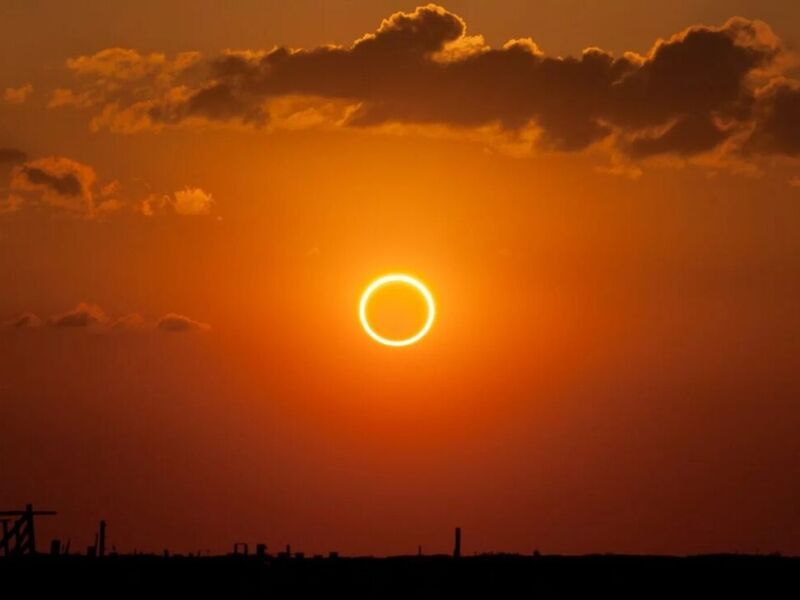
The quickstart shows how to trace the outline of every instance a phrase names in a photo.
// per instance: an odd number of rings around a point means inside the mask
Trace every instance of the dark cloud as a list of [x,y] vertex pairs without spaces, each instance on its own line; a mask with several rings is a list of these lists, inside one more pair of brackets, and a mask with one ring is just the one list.
[[53,316],[48,319],[49,325],[53,327],[66,328],[85,328],[104,324],[109,320],[104,312],[99,306],[86,303],[79,303],[74,309],[62,314]]
[[[175,313],[168,313],[156,321],[149,321],[138,313],[131,313],[112,318],[99,306],[91,303],[81,302],[72,309],[62,313],[51,316],[46,320],[46,324],[53,329],[74,329],[106,334],[128,332],[152,332],[158,330],[174,333],[194,331],[207,331],[211,329],[209,325]],[[40,327],[45,323],[31,312],[26,312],[10,320],[0,323],[0,329],[35,329]]]
[[12,172],[10,187],[13,192],[41,204],[59,208],[92,217],[97,215],[104,199],[94,192],[96,173],[91,166],[63,157],[46,157],[15,166]]
[[733,19],[720,28],[695,27],[655,46],[647,57],[628,55],[617,58],[599,49],[586,50],[580,57],[547,57],[530,41],[514,41],[499,49],[484,48],[453,60],[436,60],[435,54],[466,38],[466,26],[459,17],[431,4],[410,13],[399,13],[384,21],[376,33],[360,39],[349,48],[322,48],[294,53],[280,48],[255,61],[225,56],[214,64],[215,81],[161,114],[154,108],[152,118],[168,113],[173,121],[194,114],[209,118],[253,121],[265,98],[293,94],[315,95],[357,101],[360,106],[348,121],[351,126],[375,126],[393,122],[474,127],[495,123],[512,132],[532,123],[541,129],[543,145],[562,150],[580,150],[610,134],[616,128],[632,133],[677,122],[663,137],[629,146],[636,153],[670,152],[692,154],[708,150],[726,138],[728,133],[713,126],[712,117],[745,118],[753,103],[753,93],[744,80],[755,69],[767,65],[777,51],[777,44],[763,25],[742,19]]
[[754,100],[752,88],[744,80],[756,69],[766,66],[779,52],[777,41],[765,25],[738,18],[729,20],[722,28],[693,27],[667,41],[657,43],[643,63],[613,83],[610,115],[616,123],[631,127],[646,127],[663,123],[668,119],[687,117],[696,123],[707,122],[712,115],[725,115],[731,117],[746,117]]
[[700,153],[714,147],[726,139],[728,134],[714,123],[712,119],[702,116],[691,115],[683,117],[668,127],[662,134],[655,136],[644,136],[632,139],[626,146],[627,153],[634,157],[641,158],[661,154],[674,153],[689,155]]
[[24,162],[27,157],[26,153],[16,148],[0,148],[0,164],[15,164]]
[[177,333],[192,331],[206,331],[210,329],[209,325],[191,319],[185,316],[173,313],[169,313],[161,318],[157,324],[158,329],[166,332]]
[[618,57],[595,47],[575,57],[547,57],[532,40],[512,40],[500,48],[489,48],[479,36],[469,36],[463,19],[432,3],[408,13],[397,13],[384,20],[376,31],[347,46],[326,46],[312,49],[228,52],[204,62],[206,80],[197,79],[202,69],[192,68],[192,79],[181,80],[189,70],[174,72],[170,89],[126,105],[117,97],[108,98],[103,117],[93,123],[124,131],[189,122],[193,119],[263,125],[274,119],[269,103],[285,97],[319,98],[347,103],[348,108],[336,123],[356,127],[375,127],[387,124],[442,125],[458,128],[492,126],[512,137],[532,126],[542,147],[576,152],[612,135],[619,149],[635,158],[667,153],[688,156],[710,151],[754,126],[765,152],[796,153],[797,139],[783,127],[797,122],[797,88],[776,88],[770,98],[759,93],[759,86],[766,84],[783,50],[780,42],[765,23],[736,17],[718,27],[694,26],[666,40],[659,40],[645,56],[628,53]]
[[53,156],[33,160],[16,165],[11,169],[10,195],[4,200],[0,197],[0,213],[16,211],[25,204],[49,207],[70,212],[88,219],[104,218],[114,213],[133,211],[152,217],[163,208],[169,207],[177,215],[209,215],[215,202],[210,193],[200,188],[188,186],[169,195],[159,195],[150,190],[135,189],[124,186],[116,179],[103,182],[98,180],[97,174],[92,166],[64,157]]
[[61,195],[66,196],[79,196],[83,191],[83,187],[81,182],[74,173],[66,173],[61,175],[57,175],[40,168],[29,166],[23,166],[20,171],[27,179],[31,184],[44,186]]
[[781,80],[765,88],[759,98],[758,117],[755,121],[753,133],[746,147],[748,151],[759,154],[777,154],[796,157],[800,155],[800,83]]

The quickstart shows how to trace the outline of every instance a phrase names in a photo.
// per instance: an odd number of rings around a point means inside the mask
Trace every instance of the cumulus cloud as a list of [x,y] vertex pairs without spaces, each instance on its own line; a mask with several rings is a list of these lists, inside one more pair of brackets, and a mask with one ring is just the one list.
[[192,331],[206,331],[210,330],[210,325],[196,321],[182,315],[174,313],[170,313],[163,316],[157,323],[157,328],[162,331],[173,333],[180,333]]
[[[315,126],[322,123],[357,128],[387,128],[399,125],[455,128],[459,130],[491,130],[536,147],[577,152],[603,141],[615,153],[633,160],[665,154],[688,158],[721,149],[744,156],[779,155],[800,156],[800,94],[797,83],[780,76],[787,53],[767,23],[736,17],[719,26],[693,26],[653,45],[646,55],[628,53],[618,56],[594,47],[575,57],[549,57],[530,39],[511,40],[499,48],[490,48],[480,35],[470,35],[462,18],[433,3],[413,11],[396,13],[383,20],[377,29],[346,46],[323,46],[318,48],[229,51],[202,60],[196,53],[171,59],[147,57],[132,50],[112,49],[71,60],[68,67],[90,81],[89,90],[102,90],[91,126],[129,133],[151,128],[212,123],[237,126]],[[146,89],[129,81],[146,79],[157,83]]]
[[25,312],[16,317],[1,323],[0,329],[9,330],[36,329],[46,326],[51,330],[62,329],[86,331],[101,334],[107,334],[128,332],[139,333],[162,331],[173,333],[191,332],[192,331],[205,332],[211,329],[209,325],[175,313],[169,313],[158,319],[149,321],[139,313],[131,313],[116,317],[109,316],[104,309],[94,303],[80,302],[72,309],[50,316],[44,321],[32,312]]
[[48,320],[48,325],[59,328],[80,328],[99,327],[108,323],[108,318],[103,309],[96,305],[87,303],[79,303],[76,307],[62,314],[51,316]]
[[158,196],[149,191],[144,197],[135,189],[127,190],[117,179],[101,182],[92,166],[64,157],[48,157],[27,161],[25,153],[13,148],[0,149],[0,164],[11,164],[10,193],[4,198],[0,198],[0,214],[19,211],[26,203],[65,211],[84,218],[100,218],[112,214],[126,211],[151,216],[168,205],[179,215],[206,215],[210,213],[213,201],[211,194],[197,187],[187,187],[171,196]]
[[27,83],[17,88],[9,87],[5,88],[3,97],[6,102],[12,104],[23,104],[33,92],[33,87],[31,83]]
[[91,166],[63,157],[48,157],[27,162],[14,168],[12,175],[10,189],[18,194],[26,193],[44,204],[80,213],[93,214],[95,206],[92,189],[96,179],[96,173]]
[[160,214],[173,213],[182,216],[197,216],[210,214],[214,200],[211,194],[198,187],[186,187],[175,192],[171,195],[167,194],[162,195],[152,194],[146,195],[138,204],[137,210],[145,216],[150,217]]
[[211,195],[200,188],[194,188],[186,187],[185,189],[175,192],[173,199],[173,206],[176,213],[182,215],[203,215],[208,214],[214,201]]

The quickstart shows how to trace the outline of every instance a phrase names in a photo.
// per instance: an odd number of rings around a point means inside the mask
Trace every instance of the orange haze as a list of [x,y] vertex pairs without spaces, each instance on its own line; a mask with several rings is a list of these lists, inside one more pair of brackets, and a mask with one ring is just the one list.
[[[693,553],[727,551],[800,553],[800,377],[797,370],[800,347],[800,141],[778,136],[770,120],[795,111],[791,86],[777,90],[773,75],[794,81],[800,14],[794,2],[527,2],[455,1],[445,6],[495,50],[511,39],[531,37],[546,56],[577,56],[587,46],[642,55],[621,66],[637,76],[653,44],[698,23],[721,28],[732,15],[763,20],[772,30],[752,29],[747,52],[763,52],[763,62],[745,65],[740,85],[765,112],[742,117],[743,104],[708,108],[737,133],[688,109],[661,127],[662,113],[601,107],[610,130],[569,120],[590,98],[553,82],[573,103],[540,99],[530,130],[477,109],[518,110],[515,88],[491,88],[472,98],[464,89],[404,88],[403,92],[354,79],[345,99],[329,80],[301,81],[313,68],[288,51],[284,62],[269,115],[260,121],[245,105],[264,88],[244,84],[260,50],[352,44],[398,10],[412,14],[414,4],[359,2],[144,2],[126,5],[12,2],[0,10],[0,44],[9,60],[1,68],[0,138],[0,323],[0,464],[0,509],[32,503],[60,514],[41,523],[40,536],[67,538],[80,550],[92,541],[97,520],[107,519],[109,542],[121,550],[228,551],[235,540],[291,546],[308,553],[385,554],[450,551],[452,527],[462,526],[465,551]],[[437,300],[437,321],[425,339],[405,349],[380,346],[358,324],[358,297],[373,278],[389,272],[413,273],[429,285]],[[385,333],[402,337],[425,320],[420,298],[395,290],[370,308]],[[235,85],[203,104],[186,90],[211,89],[236,60],[214,62],[225,48],[246,49]],[[405,38],[385,36],[390,65],[404,64]],[[737,21],[713,34],[739,45],[751,29]],[[512,64],[515,51],[535,65],[538,55],[527,42],[498,56]],[[692,124],[690,131],[657,138],[673,122]],[[101,55],[108,48],[135,49],[138,54]],[[479,43],[461,36],[453,53]],[[449,94],[461,100],[438,113]],[[294,84],[314,97],[293,98]],[[396,318],[392,303],[410,311]]]

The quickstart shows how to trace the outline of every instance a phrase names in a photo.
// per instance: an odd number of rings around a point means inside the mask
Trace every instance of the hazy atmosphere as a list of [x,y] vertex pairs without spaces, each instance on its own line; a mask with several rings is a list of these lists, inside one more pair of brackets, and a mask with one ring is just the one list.
[[[59,516],[36,524],[43,539],[58,537],[85,549],[102,517],[118,551],[223,552],[241,538],[313,552],[382,555],[451,551],[453,526],[464,529],[464,552],[635,553],[800,552],[800,312],[800,3],[770,0],[635,3],[627,0],[453,1],[439,6],[387,1],[79,2],[5,0],[0,7],[0,442],[0,508],[51,507]],[[436,318],[422,339],[402,348],[375,342],[359,321],[359,299],[369,283],[385,273],[413,274],[435,298]],[[400,338],[419,329],[430,309],[413,290],[375,294],[369,316],[375,329]]]

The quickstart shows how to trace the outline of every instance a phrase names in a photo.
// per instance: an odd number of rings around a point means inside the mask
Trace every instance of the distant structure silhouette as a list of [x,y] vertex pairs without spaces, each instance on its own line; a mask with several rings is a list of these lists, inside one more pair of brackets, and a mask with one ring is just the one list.
[[234,555],[242,554],[246,557],[249,553],[249,545],[245,542],[234,542],[233,553]]
[[98,556],[103,558],[105,555],[105,549],[106,527],[106,520],[101,520],[99,525]]
[[247,542],[236,542],[231,554],[212,556],[209,550],[186,554],[163,551],[162,555],[142,553],[118,554],[115,548],[106,556],[107,521],[100,520],[93,545],[88,545],[85,555],[69,555],[70,541],[51,540],[49,554],[37,554],[33,523],[35,516],[57,514],[53,511],[34,511],[30,503],[24,510],[0,511],[3,530],[0,546],[0,598],[109,598],[109,590],[124,591],[120,598],[168,599],[321,597],[374,598],[480,597],[497,598],[525,596],[541,598],[612,596],[616,598],[684,597],[690,589],[692,597],[798,597],[800,557],[728,554],[685,556],[660,556],[597,554],[580,556],[541,555],[537,549],[526,555],[492,552],[462,556],[461,527],[454,527],[453,554],[424,554],[420,545],[416,556],[348,556],[295,553],[289,545],[276,555],[268,555],[266,543],[255,544],[255,553],[249,554]]
[[106,521],[102,519],[99,523],[98,529],[95,535],[95,540],[93,545],[87,546],[86,552],[87,556],[94,557],[104,557],[106,553]]
[[[5,556],[31,554],[36,554],[36,543],[34,521],[34,516],[49,516],[56,515],[56,511],[37,511],[33,510],[32,504],[27,504],[25,510],[12,510],[0,511],[0,521],[2,521],[3,534],[0,546]],[[13,521],[13,525],[9,528],[12,519],[2,517],[17,517]]]

